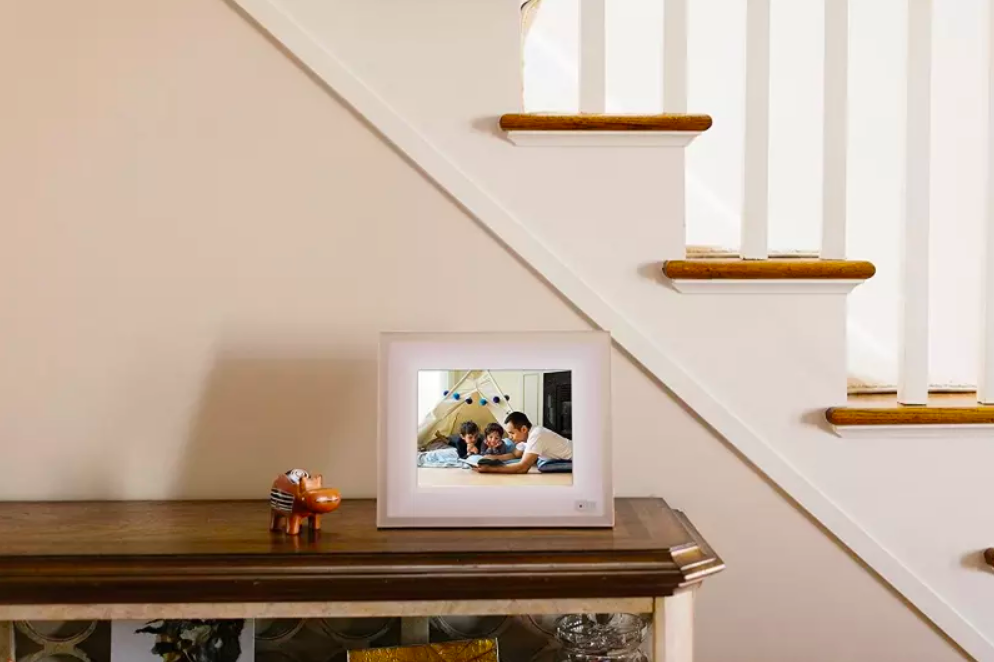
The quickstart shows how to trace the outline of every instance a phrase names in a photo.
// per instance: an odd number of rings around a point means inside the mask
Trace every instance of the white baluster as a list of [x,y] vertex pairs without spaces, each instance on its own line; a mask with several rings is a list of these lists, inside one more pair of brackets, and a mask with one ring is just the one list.
[[[664,0],[664,17],[662,53],[663,61],[662,100],[662,109],[664,113],[686,113],[688,105],[688,0]],[[671,182],[675,189],[680,191],[684,194],[672,201],[674,218],[678,218],[683,222],[685,242],[686,244],[686,156],[684,152],[679,157],[684,160],[683,166],[670,177],[678,177],[679,181]]]
[[579,37],[579,109],[581,113],[605,113],[606,103],[606,0],[580,0]]
[[748,0],[747,10],[745,127],[743,209],[741,248],[742,256],[747,259],[764,259],[768,257],[769,148],[770,82],[770,0]]
[[821,258],[826,259],[844,259],[846,255],[848,127],[848,0],[824,0],[825,26],[824,101],[823,189]]
[[929,253],[931,136],[932,0],[908,0],[906,134],[905,172],[903,186],[903,226],[901,252],[902,312],[899,364],[898,401],[903,404],[922,405],[928,401],[929,287]]
[[686,113],[688,105],[688,11],[687,0],[664,0],[663,78],[663,113]]
[[984,250],[982,258],[983,292],[981,323],[981,362],[978,381],[978,401],[983,404],[994,404],[994,0],[989,0],[988,5],[989,16],[988,41],[988,135],[987,164],[987,194],[984,224]]

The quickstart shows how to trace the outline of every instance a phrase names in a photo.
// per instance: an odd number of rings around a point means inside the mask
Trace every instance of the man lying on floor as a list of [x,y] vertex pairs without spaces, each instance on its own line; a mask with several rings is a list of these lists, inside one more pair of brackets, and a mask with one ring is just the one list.
[[[572,441],[540,426],[533,426],[527,416],[521,412],[512,412],[506,417],[504,422],[507,427],[507,433],[516,446],[510,453],[486,456],[473,470],[482,473],[498,473],[513,474],[526,473],[535,465],[546,465],[562,463],[564,469],[571,470],[571,463],[573,454]],[[493,461],[508,461],[517,459],[521,460],[512,464],[504,464]],[[569,463],[569,469],[565,466]]]

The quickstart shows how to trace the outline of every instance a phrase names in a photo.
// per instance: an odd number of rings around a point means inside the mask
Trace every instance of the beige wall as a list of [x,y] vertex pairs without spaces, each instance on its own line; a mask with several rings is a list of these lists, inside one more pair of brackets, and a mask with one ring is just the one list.
[[[532,314],[520,325],[500,314],[492,329],[583,329],[586,321],[220,0],[92,0],[84,4],[36,0],[0,4],[0,89],[4,90],[0,156],[0,499],[261,497],[275,472],[297,465],[324,472],[349,497],[374,495],[375,335],[383,329],[478,330],[479,315],[464,315],[457,302],[498,283],[450,278],[460,259],[485,264],[498,276],[502,300],[519,300]],[[729,563],[729,570],[706,583],[700,595],[699,659],[709,662],[736,660],[950,660],[956,652],[637,367],[616,352],[613,374],[617,485],[620,495],[660,495],[687,511]]]

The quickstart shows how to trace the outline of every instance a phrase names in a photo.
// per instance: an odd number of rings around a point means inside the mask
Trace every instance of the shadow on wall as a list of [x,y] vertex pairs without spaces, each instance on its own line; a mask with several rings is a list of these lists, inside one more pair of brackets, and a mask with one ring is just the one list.
[[988,547],[988,549],[969,552],[961,556],[960,561],[960,566],[964,569],[989,573],[994,573],[994,568],[988,561],[988,557],[994,561],[994,549]]
[[376,415],[377,371],[375,358],[361,359],[343,349],[329,354],[292,355],[252,352],[220,355],[210,372],[196,413],[193,418],[183,460],[177,465],[176,480],[171,492],[187,498],[266,498],[272,481],[277,474],[296,467],[324,475],[326,485],[340,488],[346,497],[371,497],[376,475]]

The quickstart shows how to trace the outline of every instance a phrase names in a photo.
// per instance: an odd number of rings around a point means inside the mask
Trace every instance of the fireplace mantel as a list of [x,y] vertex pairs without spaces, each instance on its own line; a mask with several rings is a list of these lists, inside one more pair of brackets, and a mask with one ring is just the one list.
[[614,529],[376,529],[374,500],[351,500],[326,518],[322,531],[291,536],[268,531],[268,504],[263,501],[0,503],[0,621],[47,619],[268,618],[355,616],[398,616],[415,619],[442,614],[518,614],[628,611],[654,614],[657,662],[685,662],[691,659],[693,588],[723,568],[723,563],[681,512],[670,509],[662,499],[617,499]]

